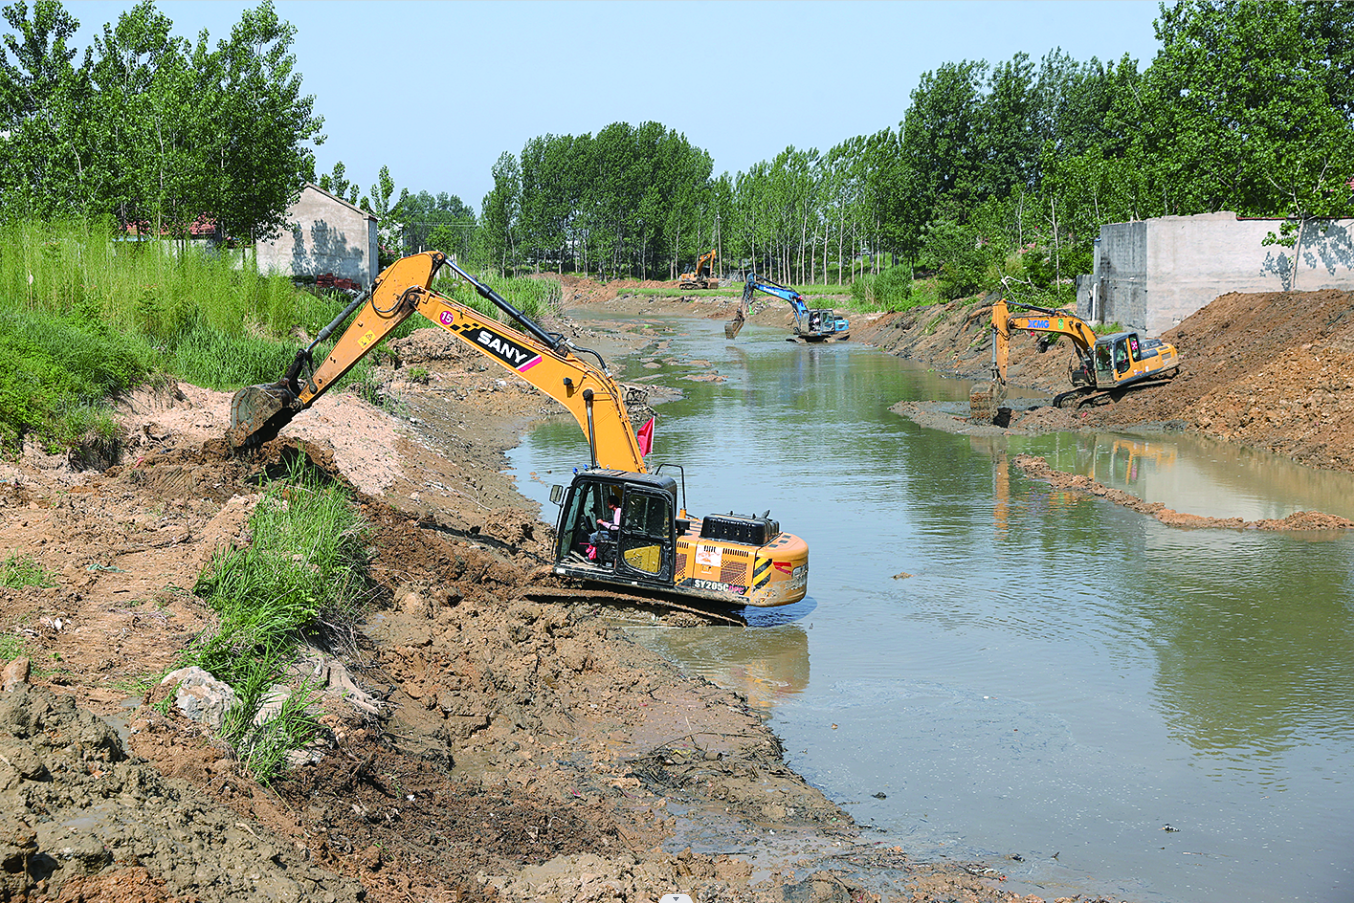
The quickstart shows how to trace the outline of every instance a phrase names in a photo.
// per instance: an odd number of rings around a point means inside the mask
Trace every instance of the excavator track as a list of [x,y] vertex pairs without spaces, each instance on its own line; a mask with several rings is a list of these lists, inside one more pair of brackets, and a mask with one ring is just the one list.
[[1100,404],[1107,400],[1117,401],[1127,394],[1141,389],[1154,387],[1170,382],[1178,373],[1178,367],[1167,372],[1147,377],[1121,386],[1104,388],[1080,387],[1059,394],[1053,398],[1053,406],[1057,408],[1079,408],[1093,404]]
[[663,598],[582,587],[529,586],[518,593],[520,598],[538,601],[569,602],[595,602],[683,612],[717,623],[735,626],[746,626],[746,620],[735,613],[715,610],[681,603]]

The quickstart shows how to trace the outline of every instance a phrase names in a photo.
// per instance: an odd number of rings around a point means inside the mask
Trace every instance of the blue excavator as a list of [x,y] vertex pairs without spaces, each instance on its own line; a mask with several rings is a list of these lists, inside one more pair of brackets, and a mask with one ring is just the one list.
[[734,319],[725,324],[726,336],[731,339],[737,336],[747,318],[755,292],[759,291],[780,298],[790,304],[795,318],[793,333],[787,340],[802,344],[835,342],[849,339],[849,323],[847,319],[838,315],[833,308],[810,308],[802,295],[793,289],[759,277],[754,273],[749,273],[745,282],[740,304]]

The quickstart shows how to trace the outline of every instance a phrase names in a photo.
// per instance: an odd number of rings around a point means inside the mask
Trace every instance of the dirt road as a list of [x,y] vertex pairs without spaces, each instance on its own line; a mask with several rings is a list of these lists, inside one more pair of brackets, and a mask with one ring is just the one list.
[[[389,373],[397,416],[344,396],[326,397],[255,457],[233,458],[222,444],[230,396],[182,385],[136,395],[123,410],[129,450],[120,465],[82,473],[31,448],[21,461],[0,463],[0,559],[28,560],[51,575],[51,585],[0,590],[0,635],[8,641],[0,718],[0,899],[91,901],[384,900],[656,901],[667,892],[720,901],[1013,900],[1001,886],[1000,863],[921,863],[862,838],[849,817],[785,766],[778,741],[746,699],[680,672],[624,637],[617,621],[690,616],[527,601],[522,592],[547,559],[550,537],[502,471],[524,424],[563,410],[551,400],[487,367],[434,329],[394,344],[403,367]],[[246,524],[264,476],[299,458],[348,485],[370,522],[374,593],[370,615],[345,644],[311,650],[299,670],[325,688],[326,754],[269,789],[254,784],[211,733],[164,705],[156,680],[213,617],[191,590],[214,549],[247,541]],[[1166,395],[1088,411],[1072,426],[1152,422],[1256,444],[1342,470],[1354,466],[1346,382],[1354,349],[1344,325],[1351,298],[1318,294],[1299,305],[1309,316],[1279,339],[1251,296],[1233,298],[1175,331],[1187,368]],[[980,326],[956,306],[949,321],[930,313],[853,318],[853,337],[958,373],[982,373],[981,350],[964,356]],[[641,314],[680,303],[693,315],[728,318],[734,299],[663,302],[576,280],[567,283],[566,305],[612,305],[640,315],[626,333],[580,334],[591,345],[635,355],[650,341]],[[1013,420],[1013,428],[1057,428],[1053,409],[1038,409]],[[720,848],[744,851],[735,857],[688,850],[696,825]],[[1017,353],[1013,378],[1037,385],[1044,366]],[[767,308],[758,316],[777,322],[789,313]],[[403,378],[416,369],[428,372],[426,384]]]

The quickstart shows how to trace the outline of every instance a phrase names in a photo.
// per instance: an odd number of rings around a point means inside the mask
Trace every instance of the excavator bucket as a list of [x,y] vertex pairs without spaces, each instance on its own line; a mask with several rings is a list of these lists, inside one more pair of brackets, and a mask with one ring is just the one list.
[[276,383],[248,386],[238,391],[232,399],[230,414],[230,424],[226,438],[233,449],[259,446],[275,438],[283,427],[290,422],[299,408],[298,399],[284,384]]
[[725,323],[725,330],[726,338],[731,339],[735,338],[741,330],[745,321],[744,315],[741,308],[732,320]]
[[999,384],[994,381],[975,384],[972,388],[969,396],[970,410],[970,418],[975,421],[989,424],[995,422],[1002,400]]

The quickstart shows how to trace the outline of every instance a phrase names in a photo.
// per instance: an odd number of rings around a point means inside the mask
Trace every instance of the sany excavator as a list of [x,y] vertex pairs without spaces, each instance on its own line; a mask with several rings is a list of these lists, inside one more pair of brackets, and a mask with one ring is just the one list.
[[718,283],[713,274],[713,267],[716,256],[716,249],[713,249],[699,258],[694,273],[683,273],[679,278],[679,287],[684,290],[695,289],[706,289],[710,287],[712,282]]
[[805,299],[794,289],[757,277],[755,273],[749,273],[745,282],[739,307],[734,318],[725,324],[726,336],[731,339],[737,336],[744,324],[755,292],[760,291],[782,299],[790,304],[795,318],[794,333],[788,340],[803,344],[841,341],[849,338],[849,322],[830,308],[809,308]]
[[1125,331],[1097,337],[1089,325],[1079,318],[1064,311],[1017,303],[1009,305],[1002,297],[992,307],[992,382],[977,384],[970,392],[970,417],[979,421],[992,422],[997,416],[1006,394],[1010,338],[1013,331],[1022,330],[1038,333],[1037,350],[1042,354],[1061,334],[1070,337],[1076,355],[1069,365],[1069,377],[1074,388],[1053,398],[1056,407],[1083,403],[1097,396],[1128,387],[1146,387],[1177,375],[1180,362],[1175,347],[1158,339],[1141,338],[1136,331]]
[[[233,397],[228,442],[237,450],[257,446],[273,438],[403,322],[417,313],[490,360],[564,404],[583,430],[589,445],[589,465],[578,470],[569,487],[553,486],[550,499],[560,505],[552,573],[682,608],[685,599],[700,607],[780,606],[803,599],[807,592],[808,550],[803,539],[782,531],[768,512],[760,516],[730,514],[691,518],[684,509],[684,477],[680,466],[664,465],[649,473],[619,387],[599,353],[577,347],[560,335],[549,333],[438,251],[405,256],[382,272],[370,291],[356,299],[301,350],[278,383],[246,387]],[[521,331],[488,318],[431,288],[435,276],[446,266],[522,327]],[[326,357],[315,366],[314,349],[355,314]],[[619,504],[620,516],[613,529],[598,528],[611,500]],[[672,466],[679,478],[662,472]]]

